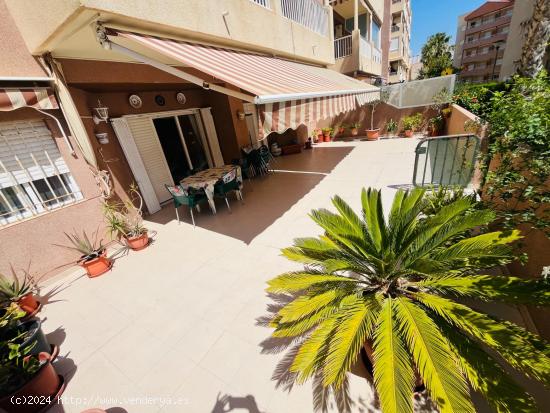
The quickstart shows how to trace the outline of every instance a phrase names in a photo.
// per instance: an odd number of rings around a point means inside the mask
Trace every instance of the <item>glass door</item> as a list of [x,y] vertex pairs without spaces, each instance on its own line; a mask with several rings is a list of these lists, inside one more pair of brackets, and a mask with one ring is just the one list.
[[179,126],[182,140],[186,148],[191,169],[194,173],[208,168],[209,164],[200,134],[197,127],[195,119],[195,115],[179,115],[177,119]]

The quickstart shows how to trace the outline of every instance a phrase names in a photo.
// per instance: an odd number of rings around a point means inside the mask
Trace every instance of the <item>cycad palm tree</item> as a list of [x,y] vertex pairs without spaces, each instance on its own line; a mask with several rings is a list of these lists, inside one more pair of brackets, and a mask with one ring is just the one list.
[[[520,237],[518,232],[490,232],[472,236],[471,231],[492,221],[495,215],[490,211],[473,209],[474,201],[467,197],[452,200],[431,215],[424,215],[428,202],[424,189],[396,193],[388,218],[384,217],[380,191],[369,189],[362,192],[362,216],[357,215],[339,196],[332,198],[337,214],[324,209],[312,211],[311,218],[325,230],[321,237],[296,239],[294,246],[282,251],[287,258],[304,264],[304,271],[283,273],[269,282],[268,292],[293,298],[272,317],[273,336],[293,341],[297,346],[286,357],[295,381],[299,383],[311,378],[322,383],[325,389],[337,389],[345,383],[347,373],[357,360],[363,345],[371,349],[374,383],[384,413],[412,412],[414,384],[423,383],[441,412],[475,412],[468,387],[482,394],[500,412],[537,412],[534,400],[510,378],[501,365],[502,360],[532,378],[550,385],[550,348],[543,340],[512,323],[495,319],[460,302],[465,298],[512,303],[549,304],[550,296],[548,286],[541,281],[531,281],[505,276],[479,275],[482,270],[509,261],[511,250],[509,244]],[[499,361],[492,357],[498,353]]]

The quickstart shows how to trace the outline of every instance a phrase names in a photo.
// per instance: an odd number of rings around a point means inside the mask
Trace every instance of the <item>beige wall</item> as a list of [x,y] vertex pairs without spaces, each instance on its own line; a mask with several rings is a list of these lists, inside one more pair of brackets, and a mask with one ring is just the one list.
[[4,0],[0,0],[0,60],[0,77],[45,77],[46,75],[39,65],[29,52],[6,6]]
[[534,0],[524,0],[520,1],[516,1],[514,6],[512,18],[509,29],[510,31],[508,36],[504,53],[502,65],[500,71],[500,80],[504,80],[515,74],[517,67],[517,63],[521,57],[521,53],[524,40],[524,31],[521,27],[522,23],[531,18],[533,12]]
[[[94,20],[94,16],[100,13],[100,19],[111,24],[120,25],[202,41],[268,52],[274,54],[327,64],[334,62],[331,29],[332,17],[329,15],[329,28],[327,36],[322,36],[292,21],[281,16],[279,0],[271,0],[273,10],[269,10],[248,0],[165,0],[158,2],[127,0],[57,0],[48,5],[48,13],[34,13],[44,7],[43,0],[7,0],[8,6],[24,38],[33,54],[41,54],[47,51],[63,50],[63,44],[78,30]],[[82,43],[81,48],[84,52],[87,46],[97,48],[92,37],[89,45]],[[66,55],[64,57],[86,57]]]
[[[54,210],[34,218],[19,222],[0,229],[0,272],[7,273],[11,264],[17,269],[29,269],[32,275],[46,278],[50,277],[65,267],[72,265],[79,257],[78,253],[57,247],[52,244],[68,244],[63,232],[81,231],[86,230],[89,234],[99,229],[100,233],[104,238],[103,219],[101,213],[99,191],[92,174],[89,168],[77,148],[74,140],[70,137],[71,142],[77,153],[76,157],[71,156],[61,134],[53,121],[31,109],[19,109],[11,112],[0,112],[0,122],[33,119],[44,119],[51,131],[57,145],[72,175],[82,191],[84,199],[76,204]],[[51,113],[62,119],[61,111],[51,111]]]

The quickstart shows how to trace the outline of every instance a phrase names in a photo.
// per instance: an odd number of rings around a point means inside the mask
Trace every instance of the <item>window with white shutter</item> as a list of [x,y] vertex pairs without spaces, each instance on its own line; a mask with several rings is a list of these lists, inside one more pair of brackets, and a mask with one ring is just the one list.
[[14,122],[0,122],[0,227],[17,221],[35,216],[75,202],[84,198],[62,157],[46,124],[41,120],[31,120]]

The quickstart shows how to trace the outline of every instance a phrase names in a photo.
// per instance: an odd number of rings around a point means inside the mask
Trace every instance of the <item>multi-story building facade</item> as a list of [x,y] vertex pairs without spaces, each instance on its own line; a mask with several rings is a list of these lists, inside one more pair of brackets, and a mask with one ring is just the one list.
[[389,83],[395,83],[405,81],[409,79],[410,63],[410,50],[411,22],[412,16],[410,6],[410,0],[391,0],[391,23],[390,30],[391,32],[389,46],[389,70],[388,79]]
[[[45,6],[41,0],[0,0],[3,24],[1,32],[6,50],[0,65],[0,92],[8,87],[14,103],[7,107],[1,94],[0,118],[0,264],[22,266],[30,251],[49,251],[43,246],[63,243],[63,231],[97,228],[101,224],[100,191],[95,182],[100,171],[105,171],[111,184],[111,195],[124,200],[131,185],[136,182],[145,202],[146,213],[154,213],[172,198],[165,186],[177,184],[182,177],[203,169],[231,163],[242,157],[242,148],[267,142],[287,130],[293,131],[293,140],[303,142],[317,122],[356,108],[356,102],[368,102],[369,96],[375,96],[377,88],[329,69],[334,64],[333,11],[327,0],[171,0],[159,2],[120,0],[59,0],[48,4],[48,13],[35,13]],[[5,129],[10,137],[32,141],[34,136],[42,135],[52,162],[42,165],[42,158],[22,146],[16,152],[3,141]],[[53,100],[51,106],[45,99],[47,115],[43,116],[19,105],[31,89]],[[42,272],[68,263],[64,254],[45,254],[32,262]],[[67,138],[54,127],[49,132],[41,123],[52,115],[65,126]],[[12,67],[14,58],[23,64],[18,68]],[[27,115],[40,122],[28,123]],[[27,126],[16,123],[22,116]],[[28,82],[21,81],[29,70]]]
[[503,63],[503,57],[508,46],[508,39],[514,37],[509,34],[514,6],[514,0],[490,0],[475,10],[458,18],[457,39],[454,57],[454,65],[461,68],[460,79],[469,82],[484,82],[501,79],[501,71]]
[[382,53],[383,44],[382,39],[384,16],[384,0],[332,0],[334,33],[334,51],[335,63],[331,68],[342,73],[373,83],[384,75]]

